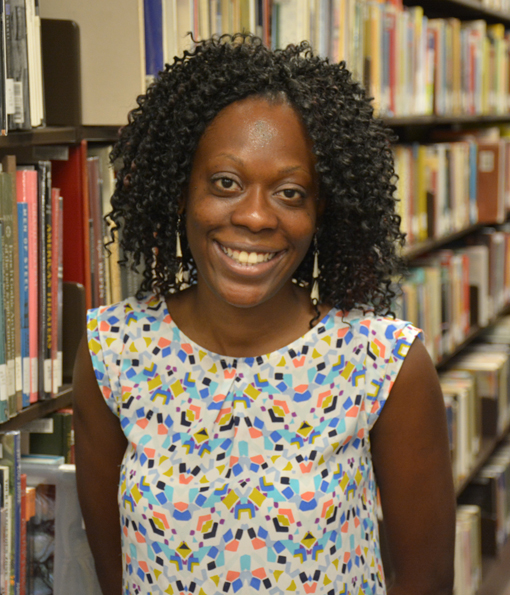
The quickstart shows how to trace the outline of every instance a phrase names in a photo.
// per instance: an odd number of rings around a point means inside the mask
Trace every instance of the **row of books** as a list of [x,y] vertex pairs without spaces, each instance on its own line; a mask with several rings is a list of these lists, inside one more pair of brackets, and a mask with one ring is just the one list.
[[[52,450],[51,443],[42,448],[37,438],[43,436],[38,432],[47,428],[33,426],[34,433],[16,431],[0,434],[0,594],[5,595],[31,595],[75,593],[79,595],[100,595],[100,590],[95,573],[91,553],[87,542],[77,495],[74,464],[67,464],[63,455],[49,454]],[[72,413],[67,411],[55,414],[45,422],[55,421],[55,431],[59,434],[56,418],[72,419]],[[24,443],[35,449],[24,455]]]
[[456,531],[454,567],[455,571],[454,595],[477,595],[481,586],[482,570],[481,535],[481,512],[479,507],[475,505],[461,505],[457,507],[456,522]]
[[9,130],[28,129],[44,125],[44,106],[43,71],[41,45],[41,21],[39,9],[39,0],[0,0],[0,45],[1,51],[0,72],[0,133],[4,136]]
[[394,145],[395,171],[399,179],[397,185],[398,211],[402,220],[401,228],[407,235],[407,241],[410,245],[430,239],[438,239],[467,228],[475,224],[503,223],[510,209],[510,138],[505,127],[468,132],[462,134],[450,133],[451,141],[426,144],[415,143]]
[[188,0],[144,0],[145,22],[146,69],[149,77],[157,76],[163,65],[190,47],[192,40],[185,35],[191,31],[196,39],[246,30],[260,35],[266,45],[276,48],[308,40],[317,53],[335,62],[345,60],[347,67],[375,100],[378,113],[385,116],[507,113],[510,99],[510,37],[503,24],[488,25],[482,20],[462,22],[455,18],[427,18],[421,6],[405,7],[398,0],[287,0],[267,1],[215,0],[211,2]]
[[438,364],[467,338],[474,329],[485,327],[497,316],[510,301],[510,229],[507,223],[497,228],[488,227],[462,241],[457,242],[455,249],[438,250],[413,261],[408,276],[402,284],[402,293],[396,304],[396,313],[398,317],[411,321],[425,331],[425,344],[433,360]]
[[85,304],[88,308],[118,301],[137,292],[141,275],[117,263],[122,257],[116,242],[105,249],[108,234],[103,215],[110,210],[110,197],[113,191],[114,173],[109,164],[110,146],[88,146],[84,140],[80,145],[56,148],[51,161],[36,161],[27,165],[17,164],[14,156],[4,157],[0,180],[0,423],[30,404],[57,395],[63,383],[63,346],[64,342],[63,307],[63,281],[82,284],[85,289]]
[[459,503],[465,505],[475,505],[481,508],[481,542],[482,556],[497,556],[510,536],[510,444],[507,439],[497,449],[478,473],[471,481],[459,497]]

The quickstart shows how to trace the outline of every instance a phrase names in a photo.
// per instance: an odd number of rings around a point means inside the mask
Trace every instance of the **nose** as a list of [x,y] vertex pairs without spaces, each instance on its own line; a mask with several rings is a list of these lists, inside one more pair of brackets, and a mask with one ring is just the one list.
[[273,205],[271,199],[270,193],[265,192],[261,186],[255,186],[248,189],[240,201],[238,201],[231,215],[231,222],[235,225],[244,227],[255,233],[268,229],[275,229],[278,223],[278,219]]

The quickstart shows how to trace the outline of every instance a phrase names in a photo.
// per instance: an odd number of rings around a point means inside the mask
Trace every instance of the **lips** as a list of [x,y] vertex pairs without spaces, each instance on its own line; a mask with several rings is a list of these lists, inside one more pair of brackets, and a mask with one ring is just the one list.
[[248,269],[257,269],[273,260],[276,256],[280,255],[283,251],[244,250],[236,248],[231,248],[216,241],[215,243],[221,252],[235,265]]

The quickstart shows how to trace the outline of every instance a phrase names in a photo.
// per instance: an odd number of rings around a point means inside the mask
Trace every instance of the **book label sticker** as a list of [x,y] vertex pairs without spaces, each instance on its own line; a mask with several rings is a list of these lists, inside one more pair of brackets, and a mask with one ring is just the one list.
[[23,357],[23,393],[28,394],[31,392],[30,387],[30,359],[29,357],[25,357],[24,359]]
[[43,368],[44,378],[44,390],[47,394],[52,392],[52,363],[50,359],[45,359],[43,363],[44,369]]
[[23,389],[22,363],[22,359],[21,356],[17,356],[15,360],[15,381],[16,391],[22,391]]
[[11,115],[15,114],[15,102],[14,93],[15,95],[14,86],[14,79],[8,78],[5,81],[6,106],[6,111],[7,115]]
[[494,152],[491,150],[479,150],[479,171],[483,173],[489,173],[494,171],[495,160],[494,157]]
[[40,418],[32,421],[24,425],[23,430],[32,433],[53,434],[54,430],[54,422],[53,418]]
[[31,360],[31,392],[36,393],[38,392],[38,358],[36,357],[32,357]]
[[6,364],[2,364],[1,366],[0,364],[0,401],[7,401],[8,399],[6,371],[6,367],[7,368]]

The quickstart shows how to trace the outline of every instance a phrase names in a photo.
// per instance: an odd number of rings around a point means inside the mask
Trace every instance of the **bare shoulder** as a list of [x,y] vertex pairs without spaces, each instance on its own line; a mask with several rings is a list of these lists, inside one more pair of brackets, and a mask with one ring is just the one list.
[[453,582],[453,560],[455,533],[455,500],[444,401],[435,368],[422,342],[417,338],[411,346],[380,415],[370,434],[374,470],[380,490],[386,532],[397,583],[405,592],[428,593],[451,593]]

